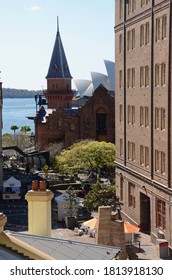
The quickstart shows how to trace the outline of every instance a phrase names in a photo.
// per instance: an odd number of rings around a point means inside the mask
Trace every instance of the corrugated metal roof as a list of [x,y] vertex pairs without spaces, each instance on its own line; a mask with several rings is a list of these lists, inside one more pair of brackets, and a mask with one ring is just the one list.
[[41,236],[36,236],[27,234],[15,233],[11,233],[14,237],[21,240],[26,243],[58,260],[108,260],[115,259],[116,255],[119,253],[120,249],[121,248],[117,248],[109,246],[97,245],[72,241]]

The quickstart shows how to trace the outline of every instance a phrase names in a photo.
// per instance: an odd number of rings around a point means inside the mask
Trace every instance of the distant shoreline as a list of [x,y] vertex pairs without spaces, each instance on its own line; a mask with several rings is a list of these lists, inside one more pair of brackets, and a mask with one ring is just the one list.
[[19,89],[3,88],[3,96],[4,100],[6,98],[33,98],[36,96],[34,95],[38,95],[42,94],[42,90],[31,90]]

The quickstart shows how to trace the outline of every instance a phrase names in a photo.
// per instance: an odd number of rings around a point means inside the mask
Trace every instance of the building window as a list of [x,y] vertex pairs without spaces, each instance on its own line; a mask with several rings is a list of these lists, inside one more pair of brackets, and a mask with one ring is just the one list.
[[123,15],[123,0],[120,0],[119,9],[119,19],[122,19]]
[[149,107],[145,107],[145,127],[148,127],[149,125]]
[[140,46],[143,46],[144,44],[144,25],[141,25],[140,28]]
[[120,70],[119,73],[119,88],[122,88],[122,70]]
[[160,40],[160,18],[156,18],[156,26],[155,39],[156,42]]
[[141,144],[140,149],[140,165],[143,165],[144,163],[144,148]]
[[135,143],[132,142],[132,161],[135,161]]
[[132,106],[132,124],[135,124],[135,106]]
[[141,105],[140,110],[140,126],[143,126],[144,124],[144,109]]
[[132,11],[132,0],[128,0],[128,16]]
[[155,66],[155,86],[159,86],[160,84],[160,66],[161,65],[157,64]]
[[155,171],[158,172],[160,171],[160,152],[157,150],[155,150]]
[[141,66],[140,69],[140,87],[143,87],[144,85],[144,67]]
[[102,135],[106,135],[107,131],[107,114],[105,113],[101,113],[97,112],[96,117],[96,124],[97,134]]
[[149,166],[149,149],[148,147],[144,147],[142,144],[140,147],[140,164],[141,166],[145,166],[147,169]]
[[131,44],[131,33],[129,30],[127,33],[127,50],[130,50],[131,46],[130,48]]
[[133,161],[134,163],[135,159],[135,143],[128,141],[128,160]]
[[161,152],[161,174],[165,174],[165,153],[163,152]]
[[131,124],[132,120],[132,111],[131,113],[132,109],[131,111],[131,107],[132,106],[128,105],[128,124]]
[[127,50],[130,50],[135,48],[135,29],[131,29],[133,30],[129,30],[127,33]]
[[159,129],[160,127],[160,113],[159,108],[156,107],[155,110],[155,129]]
[[147,22],[145,26],[145,45],[148,45],[149,43],[149,22]]
[[135,124],[135,106],[132,106],[128,105],[128,124],[133,124],[131,125]]
[[141,47],[145,45],[149,44],[149,22],[145,23],[147,24],[142,24],[140,27],[140,45]]
[[143,86],[148,87],[149,85],[149,67],[148,65],[144,67],[142,65],[140,68],[140,87],[145,87]]
[[165,122],[166,118],[165,113],[165,108],[160,108],[156,107],[155,110],[155,129],[158,129],[165,130]]
[[131,69],[127,69],[127,87],[130,88],[131,86]]
[[132,158],[132,144],[129,140],[128,142],[128,160],[131,160]]
[[141,0],[141,6],[142,8],[145,4],[145,0]]
[[120,139],[120,156],[123,156],[123,139]]
[[165,128],[165,108],[161,108],[161,130],[164,130]]
[[127,69],[127,87],[129,88],[133,87],[131,88],[135,87],[135,68],[131,68],[133,69]]
[[162,39],[165,39],[166,38],[167,24],[167,16],[165,15],[163,15],[162,20]]
[[132,29],[132,49],[136,48],[135,47],[135,29]]
[[135,87],[135,68],[132,68],[132,88]]
[[149,167],[149,148],[147,147],[145,147],[145,167]]
[[135,208],[135,185],[130,182],[129,181],[128,188],[128,201],[129,207]]
[[119,109],[119,116],[120,122],[123,122],[123,106],[124,105],[120,104]]
[[148,87],[149,85],[149,66],[145,66],[145,87]]
[[120,200],[123,201],[123,177],[121,173],[120,176]]
[[164,201],[160,199],[156,199],[156,227],[162,229],[162,230],[166,230],[166,206],[165,201]]
[[165,82],[166,78],[165,80],[166,76],[166,65],[167,64],[163,63],[161,65],[161,86],[165,85]]
[[122,53],[122,34],[120,34],[119,37],[119,53]]

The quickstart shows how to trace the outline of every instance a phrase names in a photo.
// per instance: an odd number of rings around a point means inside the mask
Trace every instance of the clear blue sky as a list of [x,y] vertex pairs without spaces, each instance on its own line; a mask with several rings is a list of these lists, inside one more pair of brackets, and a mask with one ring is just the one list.
[[104,64],[104,59],[114,61],[114,0],[20,0],[0,0],[0,63],[1,79],[4,87],[23,89],[32,89],[37,90],[42,88],[46,89],[46,81],[45,77],[47,73],[56,35],[57,27],[57,15],[59,18],[60,33],[71,73],[74,79],[91,79],[90,71],[100,72],[106,74],[106,70]]

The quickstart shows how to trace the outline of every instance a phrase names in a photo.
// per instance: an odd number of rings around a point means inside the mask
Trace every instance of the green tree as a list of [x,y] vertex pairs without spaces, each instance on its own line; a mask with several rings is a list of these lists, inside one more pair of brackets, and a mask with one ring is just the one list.
[[112,209],[115,210],[117,205],[119,205],[119,201],[117,197],[116,196],[115,186],[111,186],[103,184],[97,183],[99,184],[94,185],[87,195],[85,197],[84,201],[84,205],[90,212],[97,211],[99,206],[112,206]]
[[17,129],[18,130],[20,128],[16,125],[12,125],[11,127],[11,131],[12,129],[14,131],[14,135]]
[[94,168],[98,170],[104,169],[109,170],[113,168],[114,170],[115,150],[115,145],[111,143],[94,141],[90,140],[84,140],[74,144],[70,147],[69,148],[62,151],[60,155],[56,157],[55,161],[55,165],[58,171],[62,173],[67,173],[71,174],[76,172],[80,170],[90,170]]
[[20,130],[21,132],[26,134],[27,132],[31,131],[31,128],[28,126],[22,126]]

